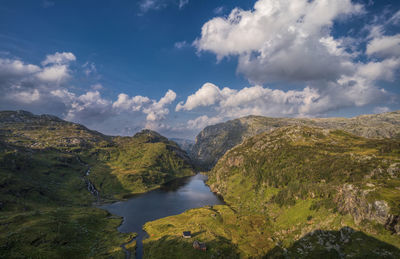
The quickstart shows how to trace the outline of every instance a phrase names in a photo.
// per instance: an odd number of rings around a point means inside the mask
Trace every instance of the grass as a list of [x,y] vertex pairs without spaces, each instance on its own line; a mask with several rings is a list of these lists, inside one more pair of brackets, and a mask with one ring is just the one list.
[[103,210],[89,207],[89,208],[66,207],[64,208],[42,207],[33,211],[17,213],[2,213],[0,217],[0,253],[7,258],[16,258],[20,257],[37,258],[81,258],[85,257],[102,258],[110,257],[117,258],[123,258],[124,254],[119,245],[131,239],[131,235],[116,232],[116,227],[121,224],[122,219],[113,217]]
[[[282,257],[296,258],[301,257],[320,258],[325,256],[335,258],[344,255],[360,255],[376,257],[394,257],[400,255],[400,238],[372,220],[365,220],[356,225],[351,214],[340,213],[335,201],[338,189],[345,184],[351,184],[362,190],[371,189],[367,196],[370,202],[377,200],[387,201],[393,214],[399,207],[398,178],[389,176],[388,168],[399,162],[400,141],[394,140],[370,140],[341,131],[326,131],[305,127],[288,127],[269,133],[264,133],[251,138],[227,152],[209,174],[209,184],[213,190],[222,195],[227,205],[208,207],[190,210],[182,214],[146,223],[145,229],[151,237],[144,241],[145,255],[149,258],[173,258],[174,254],[184,257],[204,258],[233,257],[229,252],[224,253],[218,249],[220,240],[225,240],[231,247],[231,251],[243,258]],[[180,239],[183,230],[189,230],[197,234],[194,238],[206,243],[210,248],[207,254],[198,254],[190,245],[191,241]],[[382,173],[371,173],[378,168],[382,168]],[[349,243],[342,237],[348,237]]]
[[[123,234],[116,230],[123,220],[93,206],[97,200],[87,189],[84,177],[89,178],[99,192],[101,201],[112,201],[126,197],[133,193],[144,192],[154,188],[171,179],[194,174],[192,167],[182,151],[174,143],[154,132],[144,131],[132,137],[108,137],[77,124],[66,122],[54,117],[33,115],[25,112],[0,112],[0,257],[13,258],[27,257],[34,258],[124,258],[125,254],[121,247],[123,243],[128,243],[125,247],[133,253],[137,242],[127,242],[133,239],[133,234]],[[90,175],[86,177],[86,170],[91,169]]]

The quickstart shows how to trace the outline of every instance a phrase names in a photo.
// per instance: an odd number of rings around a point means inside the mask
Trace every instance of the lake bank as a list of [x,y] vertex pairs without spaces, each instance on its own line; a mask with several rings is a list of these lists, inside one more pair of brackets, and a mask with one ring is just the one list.
[[115,215],[122,216],[124,220],[117,230],[123,233],[129,233],[133,232],[137,233],[136,242],[136,258],[141,258],[143,251],[142,240],[146,237],[146,233],[143,229],[143,225],[147,222],[173,215],[177,215],[189,209],[202,207],[208,205],[225,204],[216,194],[212,193],[210,189],[205,183],[207,176],[200,174],[194,176],[176,179],[162,186],[158,189],[150,191],[146,193],[136,195],[130,199],[100,206],[100,208],[104,209]]

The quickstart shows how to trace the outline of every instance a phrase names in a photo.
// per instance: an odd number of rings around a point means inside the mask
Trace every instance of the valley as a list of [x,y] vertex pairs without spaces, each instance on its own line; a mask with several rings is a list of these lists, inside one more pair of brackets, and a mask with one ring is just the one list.
[[[78,124],[68,122],[49,115],[36,115],[23,111],[2,111],[0,118],[0,254],[7,258],[29,257],[34,258],[124,258],[128,255],[146,258],[319,258],[324,255],[333,258],[355,257],[388,258],[400,258],[400,112],[366,115],[348,119],[285,119],[250,116],[205,128],[196,138],[196,143],[180,140],[182,147],[153,131],[145,129],[131,137],[107,136]],[[206,251],[192,249],[194,240],[206,243]],[[182,231],[191,231],[192,237],[187,239],[182,238]],[[201,169],[206,177],[195,173]],[[225,201],[219,200],[209,189]]]
[[[143,131],[132,137],[110,137],[88,129],[81,125],[64,121],[56,117],[47,115],[36,115],[23,111],[6,111],[0,113],[0,254],[8,258],[25,257],[37,258],[84,257],[108,257],[123,258],[125,254],[120,245],[129,241],[134,237],[134,233],[121,234],[115,229],[123,222],[121,218],[96,207],[100,203],[109,202],[157,188],[162,184],[178,177],[194,175],[194,171],[185,153],[173,142],[152,131]],[[93,195],[95,189],[99,194]]]

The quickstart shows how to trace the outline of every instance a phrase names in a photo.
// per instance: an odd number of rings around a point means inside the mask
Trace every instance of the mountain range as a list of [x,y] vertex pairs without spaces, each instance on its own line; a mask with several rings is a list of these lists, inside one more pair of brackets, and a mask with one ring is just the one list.
[[[149,236],[144,242],[144,258],[174,258],[185,255],[192,258],[319,258],[326,256],[333,258],[355,257],[384,258],[400,258],[400,111],[347,118],[308,119],[294,118],[274,118],[250,116],[207,127],[198,134],[195,144],[178,138],[175,142],[151,130],[144,130],[130,137],[107,136],[78,124],[65,121],[50,115],[37,115],[24,111],[1,111],[0,119],[0,254],[7,258],[27,257],[36,258],[85,257],[106,258],[122,258],[126,256],[120,246],[133,238],[134,234],[121,234],[115,229],[123,220],[92,205],[120,200],[154,189],[173,179],[196,174],[195,168],[209,171],[207,185],[225,200],[226,204],[193,209],[180,214],[146,223],[144,227]],[[180,236],[185,229],[191,229],[199,241],[208,243],[207,253],[194,250],[188,240],[183,240]]]
[[264,132],[268,132],[284,126],[297,125],[316,127],[327,129],[338,129],[346,131],[359,136],[370,138],[394,138],[399,137],[400,131],[400,111],[369,115],[363,115],[352,118],[274,118],[258,116],[249,116],[206,127],[197,135],[195,143],[191,151],[191,155],[196,163],[206,169],[211,169],[226,151],[239,144],[245,139]]

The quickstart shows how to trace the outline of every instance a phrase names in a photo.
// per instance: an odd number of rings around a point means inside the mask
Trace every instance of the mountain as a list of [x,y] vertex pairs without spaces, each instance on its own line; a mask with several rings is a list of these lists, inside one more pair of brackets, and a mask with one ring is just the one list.
[[[173,254],[189,254],[191,258],[203,258],[201,253],[194,252],[189,243],[177,237],[181,231],[192,230],[196,239],[207,244],[208,258],[339,258],[353,257],[386,258],[400,258],[400,139],[368,139],[344,131],[304,126],[287,126],[248,138],[242,143],[226,152],[209,174],[208,184],[212,190],[222,196],[227,204],[190,210],[182,214],[146,223],[145,228],[150,237],[144,244],[145,254],[158,258],[173,258]],[[171,245],[177,248],[173,253],[168,252]]]
[[247,138],[254,136],[263,132],[267,132],[280,127],[292,125],[299,125],[320,127],[328,129],[337,129],[344,130],[358,136],[370,138],[381,138],[398,137],[400,133],[400,111],[386,113],[369,115],[364,115],[352,118],[320,118],[316,119],[298,118],[273,118],[258,116],[249,116],[210,126],[206,127],[197,135],[195,143],[191,151],[191,155],[195,160],[198,165],[206,169],[211,169],[223,155],[227,151],[243,141]]
[[192,149],[192,148],[195,143],[195,141],[189,139],[175,138],[173,138],[169,139],[177,143],[181,149],[182,149],[189,153]]
[[24,111],[0,111],[0,254],[7,258],[27,257],[35,258],[125,257],[120,245],[134,238],[132,234],[123,234],[115,231],[123,220],[91,205],[95,202],[120,199],[136,193],[140,193],[156,188],[165,182],[175,178],[194,174],[191,163],[186,153],[173,142],[153,131],[145,130],[132,137],[115,137],[107,136],[78,124],[65,121],[50,115],[37,115]]

